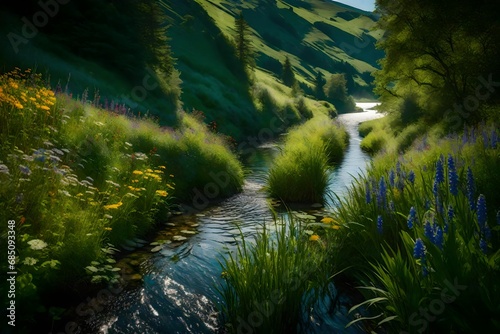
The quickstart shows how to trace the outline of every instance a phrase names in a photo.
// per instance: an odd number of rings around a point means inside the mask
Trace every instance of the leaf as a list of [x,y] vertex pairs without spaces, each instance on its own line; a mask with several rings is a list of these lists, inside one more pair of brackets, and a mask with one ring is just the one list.
[[84,268],[91,272],[95,273],[99,271],[98,270],[96,267],[92,266],[88,266]]
[[370,306],[376,303],[387,300],[389,299],[385,297],[376,297],[363,301],[363,302],[353,306],[348,312],[349,313],[350,313],[356,309],[366,304],[368,304],[368,306]]
[[112,272],[116,272],[121,271],[121,268],[115,267],[111,269]]
[[393,316],[391,316],[387,317],[378,323],[379,326],[385,323],[393,320],[397,318],[399,316],[395,315]]

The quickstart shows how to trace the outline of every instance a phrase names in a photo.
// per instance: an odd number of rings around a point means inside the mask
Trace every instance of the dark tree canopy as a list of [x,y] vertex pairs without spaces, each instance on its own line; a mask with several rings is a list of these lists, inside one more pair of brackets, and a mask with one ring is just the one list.
[[251,34],[249,25],[244,18],[242,12],[235,18],[235,41],[236,53],[237,57],[240,61],[245,67],[252,67],[255,63],[254,54],[251,43],[250,34]]
[[282,78],[283,82],[286,86],[291,87],[296,83],[295,75],[292,68],[292,67],[289,59],[287,55],[283,64],[282,69]]
[[[376,74],[377,93],[381,95],[382,101],[386,102],[407,96],[417,94],[422,108],[426,113],[426,117],[433,119],[439,118],[454,103],[463,103],[468,96],[474,96],[482,78],[488,82],[488,77],[493,77],[492,81],[500,81],[500,15],[500,2],[488,0],[418,0],[377,0],[377,9],[381,16],[379,27],[387,31],[380,45],[386,51],[386,58],[381,61],[382,69]],[[469,119],[477,121],[480,117],[480,110],[475,110]],[[487,103],[492,103],[496,97],[491,95]]]

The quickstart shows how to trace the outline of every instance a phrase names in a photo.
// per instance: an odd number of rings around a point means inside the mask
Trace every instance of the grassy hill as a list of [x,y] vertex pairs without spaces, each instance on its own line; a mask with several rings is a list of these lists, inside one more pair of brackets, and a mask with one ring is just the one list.
[[[12,39],[2,38],[0,65],[4,73],[16,67],[31,68],[48,75],[52,88],[57,86],[78,98],[86,94],[91,99],[99,99],[102,105],[123,105],[122,109],[137,114],[149,113],[157,117],[162,125],[177,126],[177,109],[203,111],[206,123],[212,124],[219,132],[232,136],[239,141],[267,126],[272,118],[289,110],[296,114],[295,122],[303,118],[298,110],[298,95],[280,81],[282,63],[288,55],[305,98],[302,105],[315,112],[327,112],[333,106],[310,99],[315,75],[319,71],[327,78],[332,73],[346,73],[349,93],[357,97],[372,97],[371,74],[383,53],[374,47],[382,32],[372,29],[377,18],[372,14],[330,1],[280,1],[171,0],[159,2],[166,16],[167,34],[176,72],[167,80],[151,72],[140,43],[133,2],[127,1],[118,7],[114,2],[74,1],[60,6],[53,16],[46,12],[47,23],[34,26],[37,32],[25,38],[26,22],[33,24],[35,16],[46,11],[35,1],[28,1],[24,6],[2,3],[0,31],[5,37],[14,32],[23,41],[13,48]],[[257,67],[249,78],[236,60],[232,46],[234,31],[234,19],[241,11],[251,28]],[[155,84],[153,89],[143,89],[150,82]]]

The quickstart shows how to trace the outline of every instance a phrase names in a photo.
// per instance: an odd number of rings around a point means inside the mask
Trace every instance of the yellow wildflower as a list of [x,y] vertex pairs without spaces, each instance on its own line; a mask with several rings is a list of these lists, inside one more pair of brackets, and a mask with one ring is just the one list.
[[340,229],[340,225],[332,225],[332,229],[339,230]]
[[319,235],[315,234],[314,234],[310,236],[309,240],[312,241],[316,241],[320,239]]
[[133,173],[133,174],[138,175],[142,175],[143,173],[143,172],[138,170],[134,170]]
[[326,224],[329,224],[335,222],[334,219],[333,219],[329,217],[323,217],[325,218],[321,219],[321,223],[322,222]]
[[149,168],[146,170],[146,172],[151,173],[153,172],[153,170]]
[[154,170],[154,173],[160,174],[164,172],[160,170]]
[[162,197],[165,197],[169,194],[164,190],[156,190],[156,194]]
[[166,166],[162,166],[164,165],[157,167],[161,169],[166,169]]
[[23,109],[24,108],[22,104],[17,101],[14,103],[14,106],[19,109]]
[[175,176],[172,174],[168,175],[172,178]]
[[111,227],[105,227],[104,230],[109,231],[113,230],[112,229]]
[[121,201],[115,204],[106,205],[105,204],[104,209],[108,210],[109,209],[116,209],[120,207],[123,203]]

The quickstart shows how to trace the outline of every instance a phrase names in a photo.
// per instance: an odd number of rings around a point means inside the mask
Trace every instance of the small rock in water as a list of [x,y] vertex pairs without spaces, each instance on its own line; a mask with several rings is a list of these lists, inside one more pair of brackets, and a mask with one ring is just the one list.
[[189,225],[192,227],[197,227],[200,225],[198,223],[194,223]]
[[186,237],[177,235],[173,237],[173,240],[178,241],[182,241],[187,239]]
[[166,223],[165,225],[173,227],[177,226],[176,225],[175,223]]
[[195,231],[187,230],[181,230],[181,233],[188,234],[196,234],[196,233]]
[[199,213],[195,214],[195,216],[200,217],[205,217],[205,214],[204,214]]

